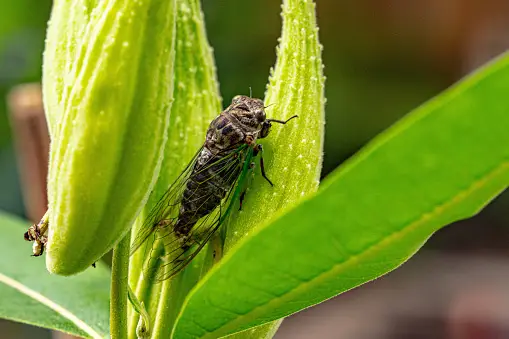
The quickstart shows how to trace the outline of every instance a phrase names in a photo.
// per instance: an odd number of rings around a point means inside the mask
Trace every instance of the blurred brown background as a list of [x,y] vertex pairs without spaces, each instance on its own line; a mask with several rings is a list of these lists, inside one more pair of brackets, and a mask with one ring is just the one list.
[[[355,152],[374,136],[409,111],[441,91],[477,67],[509,48],[509,0],[317,0],[318,19],[324,51],[327,96],[324,176]],[[452,225],[437,233],[414,258],[392,274],[286,319],[276,337],[277,339],[304,338],[358,338],[362,339],[439,338],[464,339],[469,338],[509,338],[509,254],[507,249],[509,241],[509,195],[507,191],[475,218]],[[280,32],[280,2],[275,0],[242,1],[234,0],[204,0],[203,4],[210,41],[214,48],[223,98],[226,104],[235,94],[246,94],[252,86],[254,96],[262,97],[270,68],[274,63],[276,42]],[[0,0],[0,209],[23,216],[32,214],[23,205],[20,180],[13,144],[13,130],[8,120],[6,97],[13,85],[40,80],[41,60],[45,29],[51,5],[51,0]],[[50,338],[50,332],[31,327],[0,321],[1,338]]]

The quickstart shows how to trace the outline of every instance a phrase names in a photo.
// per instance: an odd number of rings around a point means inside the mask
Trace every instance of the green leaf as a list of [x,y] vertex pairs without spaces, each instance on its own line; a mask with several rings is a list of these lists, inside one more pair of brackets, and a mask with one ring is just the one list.
[[222,338],[229,339],[270,339],[274,337],[282,322],[283,322],[283,318],[276,320],[262,325],[247,329],[243,331],[228,335]]
[[352,159],[329,176],[317,193],[286,214],[277,214],[269,225],[259,229],[243,240],[195,288],[187,297],[185,310],[178,319],[175,338],[215,338],[283,317],[318,303],[389,272],[400,265],[416,252],[435,231],[452,222],[472,216],[509,185],[509,102],[505,100],[509,87],[509,56],[506,55],[419,108],[378,137]]
[[27,222],[5,214],[0,213],[0,226],[2,234],[0,245],[0,256],[5,259],[0,261],[0,317],[69,333],[78,336],[90,338],[102,338],[109,337],[109,303],[110,273],[106,266],[98,262],[96,267],[76,276],[66,277],[51,275],[47,272],[42,258],[35,258],[30,256],[32,252],[30,243],[23,241],[23,234],[29,226]]

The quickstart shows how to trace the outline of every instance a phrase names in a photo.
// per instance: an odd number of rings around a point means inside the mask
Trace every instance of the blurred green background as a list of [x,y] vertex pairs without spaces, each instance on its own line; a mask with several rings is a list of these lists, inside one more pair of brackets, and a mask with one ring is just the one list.
[[[327,102],[323,176],[331,171],[378,133],[409,111],[449,86],[463,76],[509,47],[509,0],[356,0],[317,0],[317,12],[325,66]],[[374,287],[363,287],[304,313],[297,321],[287,320],[276,338],[307,338],[309,333],[321,333],[320,338],[493,338],[509,337],[509,326],[491,319],[488,326],[478,326],[465,332],[450,330],[449,310],[454,304],[428,296],[422,287],[416,286],[412,295],[420,295],[423,306],[436,301],[440,306],[429,315],[373,311],[377,307],[352,302],[352,297],[362,301],[366,293],[372,293],[371,300],[379,300],[385,289]],[[280,2],[273,0],[244,1],[232,0],[203,0],[203,4],[210,43],[214,48],[224,105],[236,94],[248,94],[250,86],[255,97],[263,97],[270,69],[275,63],[275,49],[280,31]],[[23,216],[25,212],[23,205],[5,97],[15,84],[40,81],[45,28],[50,12],[51,0],[0,0],[0,209]],[[488,264],[500,260],[502,266],[492,269],[499,270],[506,263],[509,234],[507,230],[509,197],[506,192],[476,218],[448,227],[432,238],[413,265],[411,274],[425,277],[441,274],[436,265],[447,263],[451,255],[457,255],[475,277],[476,258],[487,258]],[[365,306],[371,312],[371,319],[387,320],[388,314],[399,319],[398,326],[366,333],[368,325],[357,325],[359,332],[345,332],[344,327],[338,330],[338,318],[333,315],[348,303],[347,315]],[[34,330],[10,325],[16,332],[11,337],[49,336],[46,332],[22,332]],[[394,286],[408,277],[405,270],[412,262],[387,279],[396,279],[388,286]],[[393,302],[404,304],[408,302],[395,295]],[[475,286],[464,295],[475,295],[477,290]],[[509,313],[509,303],[498,313]],[[461,281],[454,281],[458,290],[462,290]],[[441,255],[428,257],[426,250]],[[352,315],[349,324],[358,324]],[[439,285],[452,283],[436,281]],[[449,271],[446,265],[439,270]]]
[[44,44],[45,28],[49,17],[51,6],[51,1],[43,0],[22,0],[16,1],[0,0],[0,208],[23,216],[24,212],[15,164],[15,158],[12,142],[12,134],[7,113],[6,96],[10,88],[15,85],[27,82],[40,81],[41,74],[42,52]]

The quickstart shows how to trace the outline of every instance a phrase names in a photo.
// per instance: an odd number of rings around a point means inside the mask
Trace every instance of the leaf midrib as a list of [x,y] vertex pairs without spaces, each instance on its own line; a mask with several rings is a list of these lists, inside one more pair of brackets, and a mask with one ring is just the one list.
[[95,339],[101,339],[104,337],[101,335],[70,311],[39,293],[31,289],[19,282],[1,273],[0,274],[0,282],[5,284],[10,287],[15,289],[21,293],[37,301],[51,309],[70,321],[83,331],[88,334]]
[[332,275],[335,276],[357,262],[375,252],[381,248],[385,248],[395,240],[414,230],[421,224],[444,213],[466,199],[478,190],[482,189],[487,182],[509,170],[509,161],[505,160],[492,170],[488,171],[486,175],[475,181],[467,188],[458,192],[444,203],[437,205],[428,212],[422,213],[420,217],[402,228],[383,237],[376,243],[370,246],[358,255],[351,256],[345,261],[332,266],[329,270],[325,271],[308,281],[300,284],[278,297],[272,299],[268,302],[254,308],[249,312],[239,316],[213,331],[208,333],[201,337],[202,339],[215,338],[218,331],[229,328],[238,329],[237,323],[242,324],[242,319],[247,318],[256,318],[261,315],[266,313],[265,309],[272,309],[285,302],[292,297],[299,294],[301,290],[306,290],[311,286],[317,284]]

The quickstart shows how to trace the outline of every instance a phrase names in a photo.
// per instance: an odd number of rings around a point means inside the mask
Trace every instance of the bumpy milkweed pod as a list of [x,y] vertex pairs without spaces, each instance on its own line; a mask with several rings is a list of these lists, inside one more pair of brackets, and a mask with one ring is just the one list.
[[136,216],[146,200],[158,173],[167,135],[172,98],[175,19],[175,1],[149,0],[56,0],[53,7],[45,49],[43,77],[43,92],[48,123],[52,139],[48,183],[48,212],[49,228],[46,263],[49,272],[65,275],[75,274],[87,268],[115,245],[129,230]]

